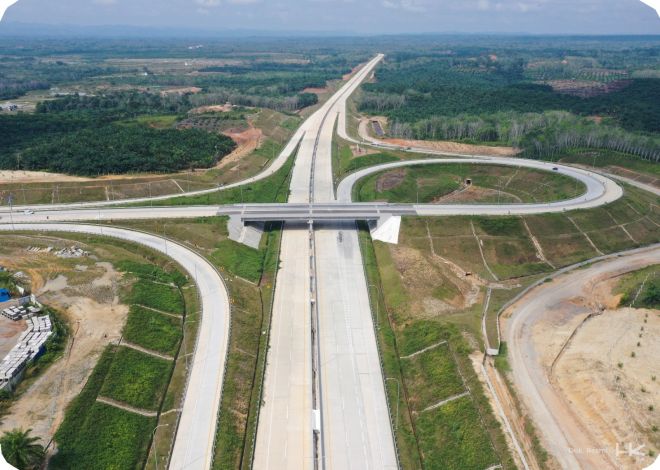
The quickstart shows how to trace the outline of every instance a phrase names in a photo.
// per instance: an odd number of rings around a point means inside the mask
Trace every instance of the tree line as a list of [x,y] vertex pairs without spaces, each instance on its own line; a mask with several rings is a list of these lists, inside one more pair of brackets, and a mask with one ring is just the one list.
[[553,157],[564,149],[573,148],[603,148],[636,155],[645,160],[656,162],[660,160],[660,140],[657,136],[640,134],[627,131],[619,127],[606,124],[598,124],[588,119],[563,111],[548,111],[543,113],[526,113],[506,112],[489,115],[463,115],[451,117],[436,116],[411,123],[396,120],[389,125],[388,133],[394,137],[425,140],[450,140],[504,144],[523,149],[526,155],[537,158]]

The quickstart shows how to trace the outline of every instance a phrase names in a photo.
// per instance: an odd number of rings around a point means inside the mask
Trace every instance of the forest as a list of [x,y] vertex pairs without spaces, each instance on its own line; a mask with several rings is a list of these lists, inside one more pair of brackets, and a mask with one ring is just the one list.
[[[549,157],[567,148],[582,147],[605,148],[634,154],[647,160],[658,161],[660,157],[660,78],[634,78],[639,76],[655,77],[652,71],[657,69],[660,46],[644,44],[626,53],[606,50],[572,50],[565,48],[546,48],[532,52],[515,45],[506,50],[470,47],[439,51],[412,51],[394,54],[376,72],[375,82],[366,84],[358,102],[359,111],[389,117],[389,135],[396,137],[483,142],[516,146],[524,149],[527,155],[535,157]],[[538,80],[539,76],[554,80],[566,77],[570,73],[584,78],[577,83],[583,86],[596,86],[613,78],[627,78],[613,91],[585,98],[555,91],[550,84],[555,82]]]
[[234,149],[236,145],[229,137],[196,129],[154,129],[146,125],[126,120],[136,116],[152,114],[184,114],[192,106],[185,95],[166,95],[131,92],[120,92],[99,96],[84,96],[72,95],[40,103],[35,114],[0,115],[0,169],[44,170],[86,176],[141,172],[169,172],[192,168],[208,168]]

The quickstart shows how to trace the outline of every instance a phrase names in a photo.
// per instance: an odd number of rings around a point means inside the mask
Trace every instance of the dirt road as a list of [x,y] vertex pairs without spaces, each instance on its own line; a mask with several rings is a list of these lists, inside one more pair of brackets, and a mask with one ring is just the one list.
[[[544,446],[556,459],[563,468],[578,469],[640,468],[644,464],[651,464],[650,459],[643,457],[629,458],[624,448],[629,442],[619,440],[629,437],[603,428],[603,424],[614,427],[627,419],[625,406],[621,408],[623,416],[606,416],[613,409],[606,405],[596,419],[593,406],[591,415],[579,408],[570,392],[572,385],[566,381],[554,381],[551,372],[552,364],[575,330],[591,312],[598,311],[600,306],[594,299],[593,287],[603,281],[626,272],[637,270],[649,265],[660,263],[660,247],[655,246],[620,257],[610,259],[559,277],[532,290],[505,313],[504,336],[509,348],[509,359],[512,369],[512,379],[525,407],[533,418]],[[607,341],[609,351],[614,350],[618,344],[627,342],[613,332]],[[560,364],[565,373],[567,365],[575,375],[585,368],[573,362]],[[584,343],[593,340],[592,336],[577,334],[570,340],[582,342],[579,349],[585,349]],[[607,391],[594,386],[591,396],[602,395]]]

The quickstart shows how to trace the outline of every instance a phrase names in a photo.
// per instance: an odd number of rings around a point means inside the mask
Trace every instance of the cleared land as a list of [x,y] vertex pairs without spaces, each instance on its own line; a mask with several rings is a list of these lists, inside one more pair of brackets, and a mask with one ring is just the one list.
[[[118,340],[128,309],[118,298],[118,291],[128,285],[110,263],[98,262],[94,258],[60,259],[51,254],[27,252],[23,249],[27,246],[70,246],[73,241],[52,237],[26,237],[4,236],[0,264],[18,270],[22,270],[30,276],[34,292],[42,302],[58,309],[69,326],[74,347],[67,347],[64,357],[53,364],[35,381],[25,381],[16,392],[16,398],[9,403],[10,407],[3,418],[2,431],[24,426],[28,423],[36,435],[48,442],[63,419],[65,407],[80,391],[104,347],[112,341]],[[95,252],[103,259],[109,259],[110,253],[122,255],[110,248],[99,247]],[[86,250],[91,247],[83,245]]]
[[[658,449],[657,418],[658,391],[656,383],[659,328],[657,310],[634,309],[626,306],[617,309],[621,295],[612,295],[618,282],[616,276],[658,262],[658,248],[648,248],[643,251],[609,259],[566,274],[536,288],[507,311],[504,329],[510,349],[509,360],[512,365],[511,377],[521,396],[521,401],[534,419],[543,443],[561,467],[638,468],[651,464]],[[629,455],[625,450],[630,442],[634,449],[644,444],[641,454]],[[521,328],[532,334],[520,335]],[[588,449],[601,449],[595,453]]]
[[[156,356],[161,351],[176,357],[181,339],[181,325],[185,318],[193,321],[186,325],[186,347],[192,350],[196,329],[196,291],[184,285],[187,281],[166,258],[115,240],[81,236],[46,237],[33,235],[25,236],[7,235],[3,248],[12,254],[6,265],[14,263],[31,276],[41,300],[50,305],[57,305],[70,325],[72,340],[67,346],[64,357],[56,362],[34,383],[27,383],[25,393],[19,388],[16,400],[3,420],[7,428],[31,426],[46,443],[55,434],[55,454],[50,463],[51,468],[133,468],[146,463],[153,430],[160,412],[178,408],[185,383],[186,359],[166,360]],[[24,246],[70,246],[74,243],[91,252],[90,257],[70,259],[56,258],[53,254],[23,252]],[[168,457],[178,412],[163,414],[161,423],[169,426],[158,429],[159,459]],[[129,347],[111,345],[120,339],[127,312],[131,328]],[[125,303],[129,299],[139,305],[155,305],[164,311],[132,306],[130,313]],[[153,287],[167,289],[156,304],[150,294]],[[155,336],[156,331],[147,328],[159,326],[161,334]],[[184,317],[185,309],[193,311]]]

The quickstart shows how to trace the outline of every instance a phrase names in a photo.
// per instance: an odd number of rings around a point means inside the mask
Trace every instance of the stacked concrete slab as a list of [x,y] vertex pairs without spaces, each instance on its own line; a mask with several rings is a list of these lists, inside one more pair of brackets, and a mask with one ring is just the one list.
[[47,314],[43,316],[27,318],[27,330],[20,335],[18,343],[8,354],[0,364],[0,390],[6,390],[11,388],[16,385],[20,379],[27,365],[42,353],[46,342],[52,334],[52,326],[50,318]]

